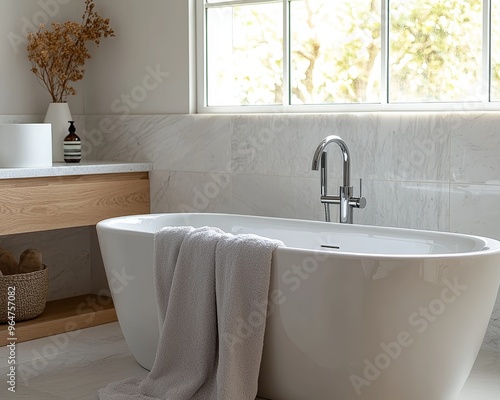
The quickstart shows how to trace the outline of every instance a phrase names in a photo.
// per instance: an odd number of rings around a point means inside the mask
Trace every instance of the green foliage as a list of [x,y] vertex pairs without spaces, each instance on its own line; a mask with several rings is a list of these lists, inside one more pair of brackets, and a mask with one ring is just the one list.
[[235,85],[237,92],[235,96],[239,97],[242,105],[277,104],[282,104],[283,41],[282,36],[283,28],[281,8],[281,4],[265,4],[257,6],[245,6],[235,7],[233,11],[234,25],[235,30],[233,51],[236,68],[244,73],[234,75]]
[[293,32],[291,36],[292,62],[292,102],[302,104],[365,102],[380,98],[380,74],[376,70],[375,63],[380,53],[380,9],[375,6],[376,2],[371,0],[329,1],[310,0],[291,3],[291,24]]
[[395,101],[450,101],[463,100],[474,93],[476,85],[480,82],[482,66],[482,0],[450,0],[446,1],[438,0],[391,1],[390,42],[390,100]]

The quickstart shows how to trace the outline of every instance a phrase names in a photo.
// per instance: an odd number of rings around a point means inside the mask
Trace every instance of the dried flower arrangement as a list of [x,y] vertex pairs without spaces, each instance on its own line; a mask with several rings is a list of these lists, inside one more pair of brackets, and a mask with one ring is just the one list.
[[69,84],[83,79],[85,60],[92,58],[87,47],[87,42],[93,42],[99,47],[101,37],[115,36],[109,25],[109,19],[104,19],[97,14],[93,0],[85,0],[85,10],[81,23],[70,21],[63,23],[51,23],[52,31],[46,31],[44,24],[40,25],[39,32],[28,34],[28,58],[32,64],[31,70],[37,77],[42,86],[47,89],[55,103],[64,102],[67,96],[77,94],[74,88]]

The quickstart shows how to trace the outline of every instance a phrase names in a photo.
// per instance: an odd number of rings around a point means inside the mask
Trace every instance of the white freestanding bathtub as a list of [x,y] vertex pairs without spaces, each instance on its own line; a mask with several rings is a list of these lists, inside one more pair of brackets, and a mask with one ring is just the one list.
[[106,271],[119,321],[130,350],[143,367],[151,369],[160,335],[153,289],[153,233],[165,226],[216,226],[230,233],[251,233],[282,240],[287,247],[277,248],[273,254],[270,292],[264,349],[259,381],[259,397],[276,400],[451,400],[456,398],[469,374],[480,348],[496,298],[500,280],[500,242],[482,237],[425,231],[222,214],[157,214],[108,219],[97,224],[97,231]]

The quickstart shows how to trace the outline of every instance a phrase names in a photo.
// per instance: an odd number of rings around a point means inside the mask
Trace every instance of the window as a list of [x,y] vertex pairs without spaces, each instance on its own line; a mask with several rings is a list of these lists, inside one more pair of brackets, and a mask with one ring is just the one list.
[[198,55],[199,111],[290,111],[414,109],[455,110],[474,107],[478,109],[498,108],[500,99],[500,0],[198,0]]

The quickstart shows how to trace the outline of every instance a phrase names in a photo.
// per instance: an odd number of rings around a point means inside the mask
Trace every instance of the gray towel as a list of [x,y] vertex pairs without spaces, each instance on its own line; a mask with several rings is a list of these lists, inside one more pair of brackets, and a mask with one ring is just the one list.
[[253,235],[230,235],[216,228],[171,227],[162,229],[155,235],[155,281],[161,333],[155,361],[151,371],[143,381],[132,378],[111,384],[99,391],[100,400],[254,400],[257,393],[257,383],[262,353],[272,253],[275,248],[283,243]]

